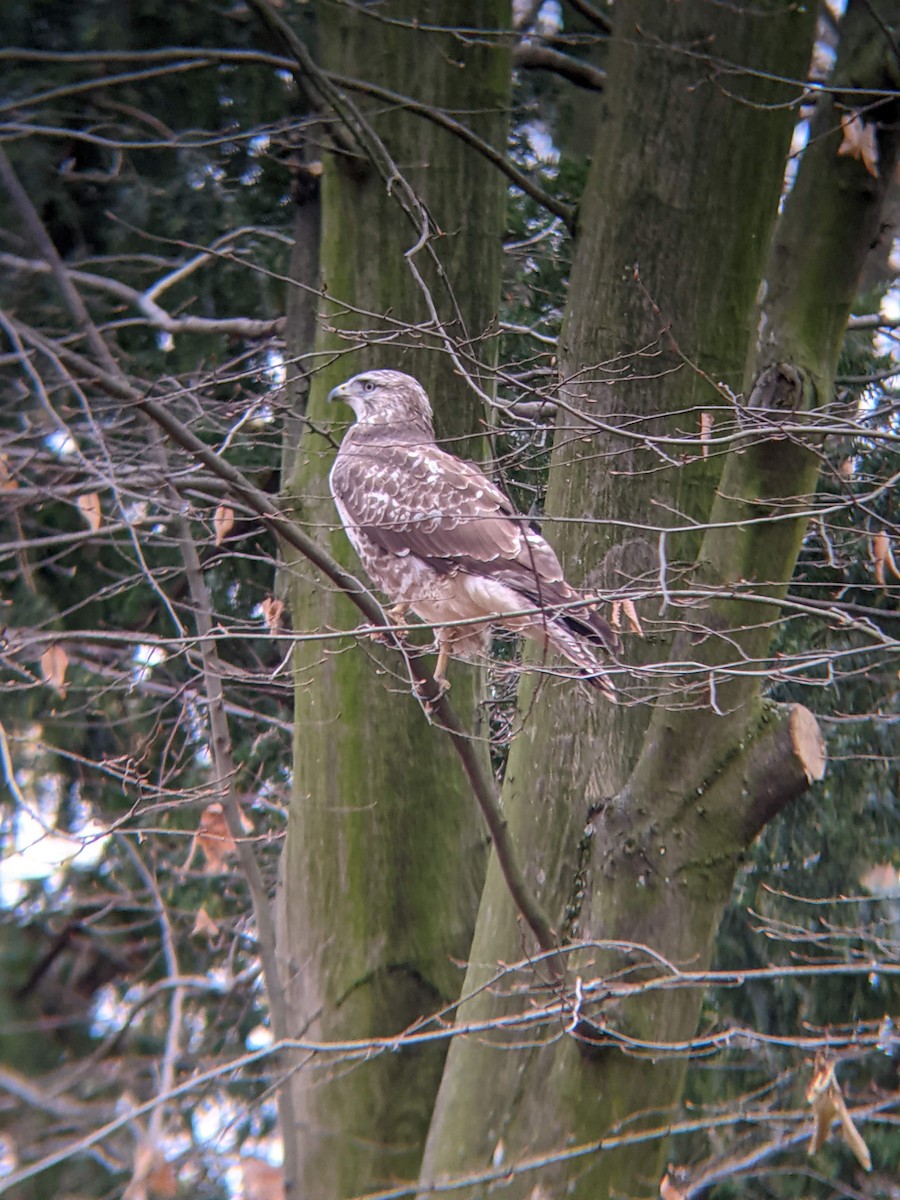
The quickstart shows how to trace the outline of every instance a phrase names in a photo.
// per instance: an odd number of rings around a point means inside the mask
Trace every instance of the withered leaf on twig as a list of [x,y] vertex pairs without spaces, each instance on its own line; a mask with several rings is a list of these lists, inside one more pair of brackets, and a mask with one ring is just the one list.
[[264,620],[269,631],[273,633],[277,633],[281,625],[281,621],[284,611],[284,602],[278,598],[267,596],[261,603],[261,609]]
[[877,583],[885,590],[887,570],[896,578],[900,579],[900,572],[894,559],[890,539],[886,532],[882,530],[874,535],[872,542],[872,556],[874,568],[874,575]]
[[99,493],[91,492],[77,496],[77,505],[89,528],[94,532],[99,531],[102,521],[102,513]]
[[201,906],[197,912],[194,925],[191,931],[191,936],[196,936],[205,937],[210,941],[216,938],[219,932],[217,923],[211,918],[204,906]]
[[807,1101],[813,1108],[814,1126],[808,1152],[812,1156],[827,1142],[834,1119],[839,1119],[844,1138],[865,1171],[872,1171],[871,1157],[867,1145],[854,1123],[835,1076],[835,1064],[819,1054],[816,1059],[813,1077],[807,1091]]
[[617,632],[621,629],[622,617],[624,615],[630,630],[639,636],[644,637],[642,626],[633,601],[629,599],[613,600],[611,606],[610,625]]
[[57,643],[47,648],[42,655],[40,662],[43,681],[54,688],[64,700],[66,694],[67,686],[65,677],[68,663],[68,656],[64,648]]
[[[230,831],[222,803],[212,802],[202,811],[187,865],[192,860],[195,848],[201,849],[206,860],[205,871],[211,875],[223,871],[227,860],[236,850],[236,842]],[[240,818],[242,828],[246,834],[252,831],[253,826],[246,814],[241,811]]]
[[234,511],[230,506],[224,505],[219,505],[215,511],[214,520],[215,542],[216,546],[220,546],[233,528],[235,523],[235,515]]
[[177,1181],[173,1165],[167,1161],[163,1150],[142,1136],[136,1146],[132,1177],[123,1194],[123,1200],[170,1200],[177,1195],[178,1188]]
[[14,490],[18,487],[18,483],[12,476],[9,467],[9,459],[7,453],[3,452],[0,455],[0,492]]
[[676,1166],[670,1163],[660,1183],[659,1193],[662,1200],[686,1200],[689,1183],[689,1178],[685,1168]]
[[707,459],[709,451],[708,443],[710,441],[713,423],[713,414],[707,411],[700,412],[700,438],[702,449],[702,457]]
[[837,151],[839,157],[844,156],[859,160],[871,176],[878,178],[878,147],[876,137],[876,126],[872,123],[866,123],[859,112],[843,114],[841,120],[843,139]]
[[900,898],[900,871],[890,862],[869,865],[865,871],[860,874],[859,879],[861,886],[871,893],[881,898]]
[[285,1193],[283,1168],[271,1164],[261,1159],[248,1157],[241,1160],[245,1200],[284,1200]]

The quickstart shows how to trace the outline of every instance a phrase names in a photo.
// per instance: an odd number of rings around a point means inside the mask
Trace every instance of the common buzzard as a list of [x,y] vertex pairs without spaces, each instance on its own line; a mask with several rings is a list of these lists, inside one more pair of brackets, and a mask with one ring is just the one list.
[[[594,647],[616,652],[616,633],[566,580],[554,551],[479,468],[436,446],[431,406],[424,390],[413,377],[394,370],[375,370],[357,375],[334,389],[329,398],[349,403],[358,418],[344,438],[330,474],[330,486],[342,523],[371,580],[396,606],[391,616],[399,620],[409,608],[435,629],[439,656],[434,678],[446,688],[446,665],[451,654],[469,657],[487,650],[491,624],[523,635],[572,661],[586,679],[612,699],[612,689]],[[483,623],[455,625],[477,619]]]

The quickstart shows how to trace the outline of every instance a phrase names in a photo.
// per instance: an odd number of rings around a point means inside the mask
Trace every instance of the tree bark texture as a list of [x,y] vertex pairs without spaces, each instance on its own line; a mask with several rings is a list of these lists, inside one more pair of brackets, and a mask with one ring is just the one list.
[[[487,835],[448,736],[427,723],[398,656],[365,637],[298,644],[294,659],[296,683],[295,784],[284,863],[281,904],[283,963],[296,1032],[325,1039],[391,1036],[455,1000],[460,988],[486,863]],[[356,98],[356,117],[375,135],[431,214],[433,234],[410,257],[434,304],[432,312],[407,258],[421,236],[401,207],[401,182],[383,176],[362,153],[349,125],[323,118],[319,134],[335,148],[325,154],[322,181],[321,290],[306,427],[295,457],[289,497],[297,519],[358,575],[361,570],[338,524],[326,483],[336,444],[351,413],[326,401],[331,387],[361,369],[389,366],[417,375],[433,399],[438,434],[452,450],[478,456],[481,401],[452,368],[434,311],[476,375],[494,353],[505,192],[504,179],[460,141],[416,115]],[[300,1196],[343,1197],[416,1175],[445,1052],[437,1044],[335,1066],[309,1059],[298,1063],[296,1090],[299,1118]],[[321,17],[319,59],[326,68],[462,114],[482,138],[503,149],[510,77],[508,52],[492,40],[416,31],[414,24],[502,29],[510,19],[504,3],[454,3],[329,6]],[[293,561],[293,619],[299,631],[354,630],[359,614],[300,562]],[[452,701],[468,725],[475,723],[477,672],[468,667],[453,673]],[[288,334],[291,358],[311,351],[296,322]]]
[[[617,4],[604,122],[583,201],[561,356],[562,400],[547,506],[571,577],[609,588],[659,579],[661,525],[672,627],[656,621],[661,596],[641,616],[651,635],[632,659],[672,666],[668,678],[655,673],[639,708],[589,706],[577,687],[523,685],[519,703],[529,717],[511,752],[503,803],[531,878],[564,939],[585,944],[583,956],[570,957],[572,1004],[575,974],[594,980],[625,969],[637,981],[649,962],[644,952],[604,949],[599,939],[646,946],[670,962],[701,969],[710,962],[715,935],[743,852],[765,823],[825,770],[815,721],[805,709],[774,707],[761,696],[773,628],[806,528],[819,468],[814,438],[780,435],[779,421],[811,421],[829,401],[840,338],[896,156],[896,63],[888,37],[862,6],[851,5],[837,77],[875,95],[883,176],[872,177],[858,159],[839,158],[841,96],[822,98],[792,192],[774,231],[784,163],[801,88],[777,81],[804,78],[811,47],[812,15],[791,4],[729,5],[646,2]],[[562,1031],[530,1049],[459,1039],[448,1057],[423,1168],[422,1184],[487,1167],[500,1155],[511,1179],[506,1195],[527,1196],[535,1186],[582,1196],[656,1195],[666,1150],[660,1137],[627,1149],[603,1150],[603,1137],[665,1126],[678,1106],[686,1060],[663,1049],[694,1034],[701,995],[686,991],[581,1014],[573,1037]],[[529,947],[491,862],[476,931],[460,1016],[480,1020],[523,1006],[523,993],[541,984],[539,969],[509,974],[498,989],[477,990]],[[700,410],[748,434],[708,455],[648,440],[657,434],[697,433]],[[515,1162],[556,1150],[562,1161],[516,1173]],[[671,608],[680,587],[698,597]]]

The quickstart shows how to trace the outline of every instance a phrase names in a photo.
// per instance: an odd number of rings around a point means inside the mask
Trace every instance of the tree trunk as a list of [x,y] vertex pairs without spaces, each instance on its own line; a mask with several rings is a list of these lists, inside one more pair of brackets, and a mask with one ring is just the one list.
[[[398,656],[365,637],[299,642],[294,659],[296,678],[295,782],[283,871],[283,951],[296,1032],[310,1039],[389,1037],[455,1000],[463,977],[457,964],[468,953],[487,856],[486,832],[448,738],[425,719]],[[503,178],[461,142],[434,125],[387,102],[355,99],[356,113],[340,105],[345,124],[322,122],[320,130],[340,147],[324,158],[319,319],[306,428],[296,457],[290,491],[297,518],[358,575],[362,573],[340,528],[326,485],[336,439],[351,413],[327,404],[328,390],[359,370],[387,365],[416,375],[433,398],[438,436],[477,456],[481,403],[444,354],[444,331],[458,343],[473,376],[494,357],[505,190]],[[300,1175],[296,1196],[342,1197],[416,1175],[445,1050],[436,1045],[338,1062],[325,1056],[300,1059],[296,1076]],[[486,140],[503,150],[509,86],[509,54],[492,42],[417,31],[412,24],[503,28],[509,20],[504,3],[454,3],[329,8],[320,28],[320,59],[326,68],[458,113]],[[351,630],[360,622],[351,605],[294,562],[293,625],[301,633]],[[400,205],[409,199],[401,180],[386,177],[359,150],[355,130],[373,131],[399,171],[427,206],[435,228],[414,254],[421,232]],[[466,667],[453,674],[452,701],[470,727],[475,723],[477,672]],[[309,352],[296,323],[287,336],[291,357]],[[445,330],[431,318],[429,301]]]
[[[630,984],[661,968],[641,946],[672,964],[704,969],[741,855],[765,823],[825,770],[815,719],[804,709],[772,707],[759,694],[774,623],[805,531],[818,467],[818,456],[798,438],[776,438],[772,425],[829,402],[836,356],[863,256],[876,228],[883,185],[856,160],[838,159],[839,121],[830,101],[824,101],[766,262],[794,113],[783,105],[801,91],[777,80],[805,77],[814,15],[789,4],[730,6],[648,1],[617,4],[609,73],[609,107],[583,201],[561,356],[562,399],[547,508],[566,519],[556,539],[574,581],[653,595],[642,614],[649,636],[632,658],[661,668],[622,686],[649,703],[629,708],[590,707],[572,684],[522,688],[525,728],[512,750],[503,801],[532,881],[574,952],[563,996],[573,1008],[543,1045],[514,1051],[460,1038],[448,1058],[423,1168],[423,1184],[471,1171],[508,1172],[512,1196],[559,1190],[575,1196],[656,1195],[666,1148],[662,1137],[641,1134],[666,1125],[679,1101],[686,1059],[665,1049],[694,1035],[701,995],[689,990],[603,1003],[595,985],[623,971]],[[478,992],[501,964],[522,957],[523,935],[492,860],[479,916],[460,1018],[480,1021],[521,1007],[542,981],[539,968],[510,971],[500,987]],[[865,58],[854,35],[838,74],[875,89],[896,87],[889,45],[868,17]],[[746,427],[715,485],[727,442],[701,453],[700,411],[714,413],[713,431]],[[884,176],[893,170],[894,111],[878,107]],[[743,382],[747,402],[731,404],[719,381],[736,392]],[[634,1141],[614,1150],[610,1139],[625,1133]],[[695,441],[649,442],[662,434]],[[660,600],[673,625],[658,621]],[[764,278],[763,309],[753,311]]]

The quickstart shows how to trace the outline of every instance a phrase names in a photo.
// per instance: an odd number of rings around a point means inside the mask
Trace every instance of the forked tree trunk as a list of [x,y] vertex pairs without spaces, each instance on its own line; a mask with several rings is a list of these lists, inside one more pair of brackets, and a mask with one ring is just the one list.
[[[657,1195],[666,1146],[660,1137],[614,1149],[610,1137],[665,1126],[679,1105],[686,1059],[664,1049],[694,1034],[701,997],[697,989],[604,1000],[589,985],[604,979],[636,983],[653,963],[645,952],[605,946],[601,938],[643,945],[670,962],[698,971],[707,966],[740,856],[765,823],[825,770],[816,722],[803,707],[775,708],[760,697],[773,626],[804,535],[820,460],[799,438],[774,438],[772,421],[796,421],[830,400],[835,361],[864,254],[875,234],[884,185],[896,159],[897,106],[876,95],[882,165],[878,180],[856,158],[838,157],[840,109],[823,97],[793,191],[771,238],[785,157],[800,91],[777,80],[804,77],[811,46],[813,12],[789,3],[720,6],[696,0],[633,0],[616,5],[608,89],[609,105],[583,202],[561,357],[563,398],[547,510],[568,519],[556,537],[571,576],[608,586],[645,586],[653,597],[640,607],[650,638],[634,649],[635,661],[686,665],[629,685],[653,702],[635,709],[591,706],[572,684],[521,688],[526,724],[511,753],[503,801],[531,879],[563,936],[577,944],[562,993],[575,1005],[575,977],[582,976],[578,1021],[562,1018],[555,1039],[533,1049],[487,1047],[484,1038],[454,1041],[440,1091],[422,1175],[423,1195],[433,1181],[471,1172],[511,1173],[504,1195]],[[529,987],[545,999],[553,994],[539,968],[508,974],[500,989],[477,991],[502,964],[533,948],[520,927],[492,860],[482,901],[460,1017],[478,1021],[523,1007]],[[897,66],[888,40],[863,6],[851,6],[837,77],[861,87],[896,89]],[[712,432],[743,429],[744,439],[709,446],[650,443],[646,435],[698,436],[700,411],[716,412]],[[714,385],[722,381],[748,398],[741,414]],[[705,536],[654,531],[711,521]]]
[[[295,783],[283,869],[282,956],[296,1035],[334,1041],[394,1035],[457,998],[488,855],[485,832],[448,738],[425,721],[398,656],[365,637],[344,639],[301,642],[296,649]],[[307,425],[294,461],[290,490],[297,519],[330,547],[336,557],[360,575],[328,494],[327,474],[349,410],[326,404],[332,386],[365,368],[389,366],[417,375],[434,401],[438,438],[454,439],[451,449],[477,455],[480,404],[441,352],[445,344],[404,256],[419,241],[419,231],[401,210],[402,184],[379,173],[357,152],[348,126],[323,120],[318,133],[342,148],[324,156],[321,250],[321,297]],[[377,1056],[298,1058],[295,1079],[300,1177],[295,1196],[324,1199],[355,1195],[400,1178],[415,1178],[445,1053],[436,1045]],[[427,205],[438,232],[412,256],[450,337],[466,343],[469,369],[491,360],[498,308],[505,183],[491,167],[454,137],[387,100],[353,99],[401,172]],[[502,150],[505,142],[510,57],[497,42],[415,30],[413,25],[508,27],[509,14],[503,2],[453,3],[326,6],[320,30],[320,59],[326,68],[467,116],[476,132]],[[295,630],[323,634],[357,627],[358,612],[297,562],[292,605]],[[469,670],[453,675],[452,701],[469,725],[475,725],[476,674]],[[299,317],[287,334],[290,355],[309,354]],[[438,278],[429,245],[446,274]]]

